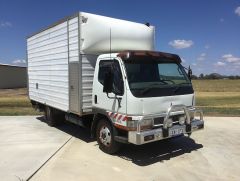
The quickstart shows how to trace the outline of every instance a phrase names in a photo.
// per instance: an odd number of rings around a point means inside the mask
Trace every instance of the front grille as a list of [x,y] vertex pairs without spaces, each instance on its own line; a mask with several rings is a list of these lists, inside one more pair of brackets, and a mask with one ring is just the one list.
[[179,115],[170,116],[171,119],[172,117],[173,122],[178,122],[180,117],[185,115],[181,114]]
[[[163,125],[164,119],[164,117],[156,117],[158,118],[154,118],[154,126],[159,126]],[[185,115],[183,114],[179,114],[181,115],[174,115],[169,117],[173,120],[173,124],[175,124],[173,125],[178,124],[179,120],[180,117]]]
[[159,118],[154,118],[154,125],[162,125],[164,121],[164,117],[157,117]]

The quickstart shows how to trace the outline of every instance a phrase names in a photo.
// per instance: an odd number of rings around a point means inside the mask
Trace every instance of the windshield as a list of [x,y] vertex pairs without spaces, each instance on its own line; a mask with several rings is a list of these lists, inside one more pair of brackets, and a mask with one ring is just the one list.
[[193,93],[191,82],[188,78],[183,68],[180,64],[174,62],[160,61],[152,61],[144,60],[146,61],[125,62],[125,64],[129,85],[130,89],[134,96],[139,97],[146,97],[167,96],[178,95],[189,94]]

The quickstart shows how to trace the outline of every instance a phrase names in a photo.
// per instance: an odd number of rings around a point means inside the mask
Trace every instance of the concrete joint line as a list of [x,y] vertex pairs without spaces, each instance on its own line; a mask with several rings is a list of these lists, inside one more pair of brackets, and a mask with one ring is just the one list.
[[25,180],[28,181],[43,167],[53,156],[55,156],[69,141],[74,137],[71,136],[66,142],[53,153],[40,167],[31,175]]

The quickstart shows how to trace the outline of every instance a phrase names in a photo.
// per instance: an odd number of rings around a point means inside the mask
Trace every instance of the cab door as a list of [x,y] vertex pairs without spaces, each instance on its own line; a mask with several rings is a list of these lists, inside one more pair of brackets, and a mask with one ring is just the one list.
[[[113,122],[119,122],[119,125],[120,124],[126,113],[126,91],[125,80],[122,72],[123,72],[121,65],[118,59],[102,59],[97,63],[96,68],[96,70],[94,75],[93,92],[93,108],[97,108],[98,110],[105,111],[109,114],[112,119]],[[104,78],[109,71],[113,71],[113,92],[108,94],[104,92],[103,91]]]

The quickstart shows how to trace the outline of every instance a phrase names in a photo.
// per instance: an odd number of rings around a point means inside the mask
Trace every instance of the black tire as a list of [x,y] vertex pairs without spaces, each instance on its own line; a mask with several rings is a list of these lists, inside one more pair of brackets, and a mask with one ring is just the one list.
[[[120,150],[121,144],[122,143],[117,142],[114,140],[114,136],[117,134],[115,129],[107,120],[103,119],[100,119],[97,125],[96,133],[97,141],[99,145],[99,148],[104,152],[108,154],[113,154]],[[110,141],[106,141],[107,139],[104,142],[103,136],[104,138],[104,133],[106,133],[107,132],[102,132],[100,131],[104,131],[107,130],[109,131],[108,138],[110,137],[111,138]]]
[[48,106],[46,106],[45,109],[44,114],[45,112],[45,118],[48,125],[52,127],[55,126],[56,126],[63,122],[64,118],[64,113]]

